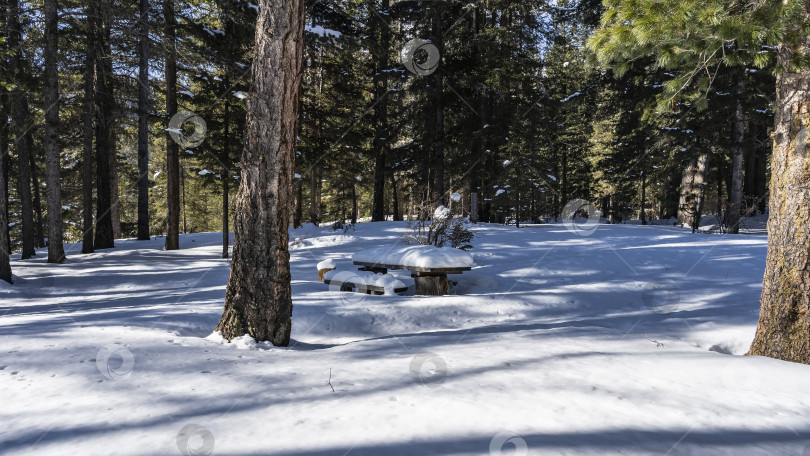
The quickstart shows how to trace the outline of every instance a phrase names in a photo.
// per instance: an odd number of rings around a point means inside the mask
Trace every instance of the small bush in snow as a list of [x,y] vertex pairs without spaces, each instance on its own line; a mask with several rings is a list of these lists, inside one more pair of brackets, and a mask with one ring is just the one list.
[[443,247],[449,243],[451,247],[466,250],[472,248],[471,241],[475,235],[462,218],[456,218],[452,217],[450,210],[444,206],[439,206],[433,213],[432,221],[420,220],[414,228],[412,233],[405,236],[405,240],[408,244],[417,245],[433,245],[437,247]]

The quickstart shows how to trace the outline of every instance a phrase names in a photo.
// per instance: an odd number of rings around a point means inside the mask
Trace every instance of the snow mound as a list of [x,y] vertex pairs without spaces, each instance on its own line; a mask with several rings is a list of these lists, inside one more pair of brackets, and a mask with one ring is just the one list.
[[336,264],[334,260],[332,259],[325,259],[327,260],[320,261],[316,266],[317,270],[328,269],[332,269],[336,268]]
[[216,331],[205,338],[206,340],[237,349],[258,350],[258,344],[254,338],[246,334],[242,336],[234,338],[233,340],[229,341],[223,337],[220,331]]
[[457,249],[448,247],[440,248],[428,245],[412,246],[396,246],[391,246],[375,248],[359,251],[352,256],[352,261],[366,263],[376,263],[390,265],[399,265],[407,267],[442,268],[473,267],[474,263],[473,257],[467,252]]

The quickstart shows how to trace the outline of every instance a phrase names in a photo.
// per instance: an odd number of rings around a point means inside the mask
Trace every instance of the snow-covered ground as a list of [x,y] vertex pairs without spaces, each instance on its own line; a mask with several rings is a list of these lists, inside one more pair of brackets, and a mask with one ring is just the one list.
[[405,223],[365,223],[346,233],[308,226],[292,233],[293,342],[290,348],[276,348],[244,339],[228,344],[212,332],[221,314],[229,266],[220,256],[220,233],[183,235],[180,251],[161,251],[163,241],[118,241],[116,249],[83,256],[71,245],[67,265],[46,265],[43,250],[35,260],[13,262],[16,285],[0,284],[0,454],[150,454],[282,455],[286,456],[579,454],[676,455],[810,455],[810,367],[743,355],[754,336],[766,249],[765,235],[704,235],[669,226],[601,225],[587,237],[558,224],[521,228],[480,224],[471,252],[477,267],[459,277],[454,295],[441,297],[375,296],[335,292],[317,281],[317,262],[333,257],[339,269],[352,270],[350,256],[359,250],[395,244],[408,229]]

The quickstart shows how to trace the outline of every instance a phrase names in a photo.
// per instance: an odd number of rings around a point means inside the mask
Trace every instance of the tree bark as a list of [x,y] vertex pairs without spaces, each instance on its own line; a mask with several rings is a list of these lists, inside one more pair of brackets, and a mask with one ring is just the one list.
[[112,67],[103,60],[113,58],[104,54],[107,33],[106,29],[109,25],[108,11],[104,11],[105,5],[99,0],[91,1],[91,20],[95,22],[93,26],[94,36],[93,40],[96,87],[95,93],[96,173],[96,195],[97,205],[94,249],[114,248],[114,233],[112,219],[110,170],[111,128],[110,124],[112,91],[111,76],[107,71]]
[[[791,56],[804,55],[810,50],[810,37],[805,36],[804,41],[796,45],[784,43],[778,47],[778,65],[782,71],[777,75],[776,92],[774,141],[768,233],[768,249],[761,301],[761,308],[757,331],[749,354],[766,356],[810,365],[810,228],[810,158],[805,135],[799,133],[810,127],[810,70],[796,70],[791,67]],[[805,3],[805,21],[810,17],[810,7]]]
[[695,231],[699,226],[702,214],[704,204],[706,185],[706,177],[708,166],[708,154],[705,153],[692,160],[684,171],[682,178],[680,202],[678,214],[678,224],[688,224]]
[[12,96],[13,137],[18,159],[19,179],[19,194],[21,202],[22,234],[22,259],[28,259],[35,255],[33,208],[31,189],[31,180],[29,156],[32,152],[32,141],[30,131],[28,127],[30,123],[30,113],[22,79],[23,73],[23,66],[21,46],[21,27],[19,21],[20,14],[18,0],[8,0],[8,22],[9,32],[8,47],[12,52],[10,66],[15,83],[15,87]]
[[252,86],[248,101],[246,143],[243,151],[240,184],[236,205],[234,250],[232,268],[226,293],[225,310],[217,328],[227,340],[246,334],[259,341],[269,341],[278,346],[289,345],[291,326],[292,303],[288,245],[288,228],[290,217],[296,141],[296,126],[302,70],[305,5],[304,0],[261,0],[256,27]]
[[[167,227],[165,245],[166,250],[179,250],[180,210],[180,186],[179,145],[170,138],[166,139],[167,148]],[[165,62],[166,103],[167,128],[170,120],[177,112],[176,75],[176,61],[177,57],[176,44],[176,30],[174,6],[174,0],[164,0],[163,11],[165,24],[164,31],[164,44],[166,49]]]
[[148,147],[149,143],[148,132],[149,98],[149,0],[140,0],[139,27],[139,43],[138,47],[139,69],[138,127],[138,203],[137,240],[150,240],[149,201],[149,178],[148,174],[149,152]]
[[45,33],[46,39],[45,62],[46,71],[45,104],[45,133],[48,222],[48,263],[62,263],[65,259],[63,243],[60,165],[60,148],[58,136],[59,119],[58,57],[58,11],[57,0],[46,0],[44,5],[45,13]]
[[739,227],[741,220],[741,206],[743,186],[744,159],[744,149],[745,113],[743,107],[742,100],[745,95],[745,70],[741,68],[737,70],[736,83],[736,105],[733,129],[732,134],[732,182],[726,222],[728,232],[732,234],[739,234]]
[[82,254],[94,253],[93,202],[93,144],[95,105],[95,46],[93,42],[95,38],[95,22],[92,18],[92,6],[87,7],[87,28],[84,85],[84,110],[83,133],[82,172],[83,233],[82,248]]

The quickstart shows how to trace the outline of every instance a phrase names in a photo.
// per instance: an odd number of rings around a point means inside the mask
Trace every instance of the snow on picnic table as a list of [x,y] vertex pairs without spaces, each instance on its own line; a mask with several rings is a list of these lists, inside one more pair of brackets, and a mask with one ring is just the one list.
[[[244,338],[229,344],[213,333],[222,311],[230,262],[221,258],[220,233],[183,235],[179,251],[162,251],[164,239],[116,241],[116,248],[81,256],[79,245],[67,245],[68,263],[47,265],[45,249],[30,261],[14,257],[15,285],[0,284],[0,454],[95,454],[183,455],[177,444],[186,443],[200,454],[308,456],[490,455],[509,454],[514,442],[531,455],[803,455],[810,442],[810,366],[743,356],[755,333],[767,241],[764,235],[695,235],[676,227],[601,225],[587,238],[554,224],[522,228],[479,224],[471,253],[477,268],[458,277],[458,297],[380,296],[333,292],[317,279],[317,261],[331,257],[340,269],[352,269],[351,255],[365,249],[395,245],[409,229],[404,222],[358,224],[355,232],[345,233],[309,226],[290,232],[293,303],[292,346],[279,349]],[[194,431],[193,440],[183,441],[183,429]]]
[[473,257],[465,251],[449,247],[440,248],[430,245],[391,245],[368,249],[357,252],[352,256],[352,260],[357,262],[425,268],[456,268],[471,267],[475,264]]

